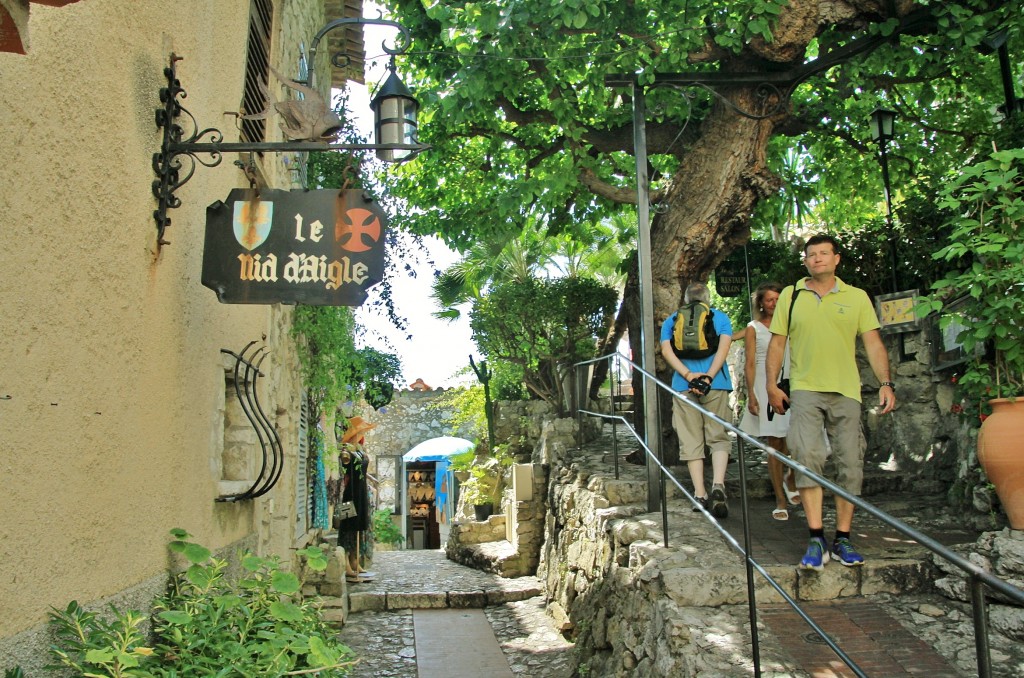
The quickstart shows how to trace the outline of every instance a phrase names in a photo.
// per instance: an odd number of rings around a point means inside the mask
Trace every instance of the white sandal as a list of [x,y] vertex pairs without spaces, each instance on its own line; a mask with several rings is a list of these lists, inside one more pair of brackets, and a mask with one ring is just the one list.
[[772,511],[772,516],[775,520],[784,521],[788,520],[789,517],[787,509],[779,509],[777,508]]
[[789,490],[789,483],[793,478],[793,474],[791,470],[788,470],[783,479],[783,488],[788,500],[791,505],[795,506],[801,504],[801,497],[799,492],[797,489]]

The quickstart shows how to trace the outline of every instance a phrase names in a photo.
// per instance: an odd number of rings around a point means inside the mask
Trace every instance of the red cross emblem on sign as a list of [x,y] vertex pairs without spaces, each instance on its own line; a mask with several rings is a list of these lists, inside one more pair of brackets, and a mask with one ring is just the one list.
[[351,252],[364,252],[371,249],[381,236],[381,223],[373,212],[360,208],[355,208],[346,211],[336,223],[335,232],[335,237],[342,249]]

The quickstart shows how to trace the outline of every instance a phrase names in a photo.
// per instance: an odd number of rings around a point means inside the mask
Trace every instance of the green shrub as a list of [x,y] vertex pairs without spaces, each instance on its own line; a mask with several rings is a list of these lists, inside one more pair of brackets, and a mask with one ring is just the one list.
[[[241,558],[242,575],[236,582],[226,578],[227,561],[214,558],[207,548],[187,540],[189,536],[184,530],[174,529],[170,549],[188,560],[189,568],[173,577],[168,593],[158,599],[154,607],[152,642],[148,644],[140,628],[145,618],[136,611],[120,612],[114,607],[111,621],[83,609],[73,600],[64,611],[52,610],[50,617],[57,641],[50,651],[59,663],[51,668],[71,668],[83,676],[136,676],[150,678],[175,678],[187,676],[277,676],[306,673],[322,676],[345,676],[354,660],[350,649],[339,643],[323,620],[315,604],[301,599],[301,582],[296,575],[281,570],[277,558],[262,558],[247,552]],[[311,547],[298,552],[312,570],[326,569],[327,560],[320,548]]]
[[405,538],[402,534],[400,528],[396,525],[392,519],[392,512],[388,509],[381,509],[373,512],[372,523],[372,529],[375,541],[378,543],[388,544],[397,546],[404,544]]

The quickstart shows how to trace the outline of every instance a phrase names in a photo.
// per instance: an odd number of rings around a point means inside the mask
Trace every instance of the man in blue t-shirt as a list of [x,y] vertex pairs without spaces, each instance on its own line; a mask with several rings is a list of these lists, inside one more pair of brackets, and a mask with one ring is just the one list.
[[[726,518],[729,510],[724,484],[731,442],[724,426],[674,397],[672,423],[679,439],[680,457],[687,465],[694,488],[694,495],[703,507],[719,518]],[[679,359],[673,350],[672,338],[677,312],[668,317],[661,329],[661,353],[673,371],[672,388],[681,393],[683,398],[699,403],[704,409],[727,421],[731,419],[729,400],[732,384],[726,361],[731,342],[732,328],[728,315],[712,308],[713,323],[720,340],[717,352],[710,357],[695,359]],[[684,304],[700,301],[710,305],[710,292],[704,283],[691,283],[685,291]],[[705,446],[710,450],[713,470],[713,482],[709,500],[704,481],[704,466]],[[702,382],[710,381],[710,389],[703,393]]]

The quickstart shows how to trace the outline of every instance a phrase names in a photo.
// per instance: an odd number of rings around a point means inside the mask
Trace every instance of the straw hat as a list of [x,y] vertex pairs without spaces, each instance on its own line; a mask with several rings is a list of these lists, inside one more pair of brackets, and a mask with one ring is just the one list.
[[348,426],[343,435],[341,443],[346,443],[355,442],[362,438],[367,431],[376,428],[376,424],[370,423],[358,416],[355,416],[349,419]]

